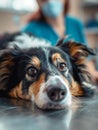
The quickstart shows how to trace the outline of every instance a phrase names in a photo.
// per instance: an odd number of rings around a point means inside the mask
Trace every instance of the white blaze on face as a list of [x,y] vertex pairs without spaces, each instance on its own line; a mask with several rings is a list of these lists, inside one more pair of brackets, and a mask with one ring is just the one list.
[[[71,101],[72,99],[70,91],[68,86],[67,83],[66,83],[58,76],[53,76],[49,78],[47,82],[42,84],[41,86],[38,94],[36,98],[35,96],[35,102],[38,107],[44,109],[48,108],[50,107],[46,105],[49,103],[51,103],[52,104],[52,108],[54,108],[56,109],[57,106],[57,110],[58,109],[57,105],[59,105],[59,110],[61,105],[61,108],[65,108],[70,106],[71,105]],[[59,79],[61,83],[64,84],[65,87],[67,92],[66,91],[66,96],[65,97],[62,101],[58,102],[54,102],[50,100],[48,96],[46,91],[45,91],[50,83],[52,82],[56,82],[54,81],[58,79],[58,81]],[[53,106],[54,105],[54,107]]]

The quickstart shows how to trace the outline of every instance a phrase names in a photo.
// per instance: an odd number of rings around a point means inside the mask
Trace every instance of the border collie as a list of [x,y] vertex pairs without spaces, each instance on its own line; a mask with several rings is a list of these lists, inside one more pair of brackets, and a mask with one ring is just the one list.
[[86,58],[90,55],[94,55],[95,54],[93,50],[82,44],[72,41],[66,41],[66,38],[60,39],[56,45],[57,46],[52,46],[47,42],[41,39],[36,38],[36,37],[23,33],[16,33],[14,34],[9,34],[3,35],[0,39],[0,96],[3,96],[15,98],[28,100],[32,100],[39,108],[44,109],[63,109],[67,107],[71,106],[73,97],[84,96],[89,96],[93,95],[95,88],[92,81],[92,78],[87,69],[85,65]]

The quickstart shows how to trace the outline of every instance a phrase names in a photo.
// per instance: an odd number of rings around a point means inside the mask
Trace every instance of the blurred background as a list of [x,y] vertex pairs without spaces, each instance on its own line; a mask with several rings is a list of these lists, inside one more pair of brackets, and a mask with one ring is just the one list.
[[[23,27],[26,23],[28,18],[31,14],[31,13],[36,11],[38,8],[38,4],[37,6],[36,0],[4,0],[0,0],[0,33],[9,32],[13,32],[18,30]],[[98,0],[71,0],[70,5],[70,7],[69,14],[76,17],[80,19],[84,22],[85,28],[85,33],[87,37],[88,43],[89,43],[91,47],[95,48],[97,46],[98,38],[97,39],[98,35]]]
[[[27,20],[31,14],[31,13],[36,11],[38,8],[38,4],[37,6],[36,0],[0,0],[0,32],[1,34],[5,32],[14,32],[18,30],[24,26],[26,24]],[[90,47],[95,48],[97,49],[98,47],[98,13],[98,0],[71,0],[70,3],[70,7],[69,14],[78,18],[82,20],[85,26],[85,32],[88,42],[90,46]],[[96,61],[98,59],[97,57]],[[98,63],[97,61],[96,64]]]

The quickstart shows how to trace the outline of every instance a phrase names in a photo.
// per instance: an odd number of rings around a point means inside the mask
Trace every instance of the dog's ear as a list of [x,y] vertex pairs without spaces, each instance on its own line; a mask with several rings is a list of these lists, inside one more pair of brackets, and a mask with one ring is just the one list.
[[82,44],[72,41],[65,42],[66,40],[67,39],[63,39],[59,40],[56,46],[60,47],[63,51],[69,54],[71,58],[75,61],[75,63],[79,65],[80,64],[84,63],[85,59],[90,55],[95,55],[95,53],[93,49],[89,48],[86,46]]
[[[19,53],[22,53],[18,50],[14,49],[3,49],[5,50],[1,50],[0,53],[0,92],[2,90],[6,90],[6,89],[8,86],[9,81],[10,81],[14,71],[15,71],[14,68],[15,70],[15,66],[17,66],[17,62],[20,60],[18,60],[20,55],[22,55]],[[13,78],[15,78],[16,75],[15,74]],[[14,82],[13,79],[12,81]]]

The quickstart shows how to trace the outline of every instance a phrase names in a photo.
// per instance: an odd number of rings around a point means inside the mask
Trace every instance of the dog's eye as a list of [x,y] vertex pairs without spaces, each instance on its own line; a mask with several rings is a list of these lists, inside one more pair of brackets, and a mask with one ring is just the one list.
[[66,71],[67,68],[66,63],[59,63],[58,65],[58,69],[61,71]]
[[32,77],[35,77],[37,75],[38,71],[37,69],[33,67],[29,67],[27,70],[27,74]]

